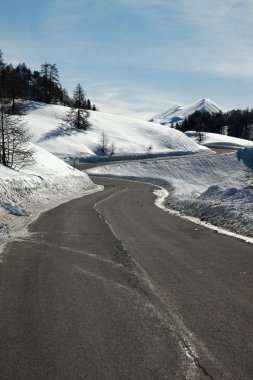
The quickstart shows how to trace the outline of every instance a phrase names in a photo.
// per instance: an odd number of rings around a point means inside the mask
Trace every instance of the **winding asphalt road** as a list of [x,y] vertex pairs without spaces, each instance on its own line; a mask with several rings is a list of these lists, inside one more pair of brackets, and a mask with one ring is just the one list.
[[8,245],[0,269],[0,380],[126,379],[226,379],[245,380],[253,378],[253,307],[252,300],[253,278],[253,246],[236,239],[224,236],[167,213],[154,206],[153,186],[129,181],[94,178],[95,182],[105,185],[104,191],[69,202],[45,213],[30,226],[30,235]]

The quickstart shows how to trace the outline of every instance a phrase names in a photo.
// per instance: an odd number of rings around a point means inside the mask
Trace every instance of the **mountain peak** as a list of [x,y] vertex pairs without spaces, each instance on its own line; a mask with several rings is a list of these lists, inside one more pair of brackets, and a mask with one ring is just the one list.
[[179,123],[186,119],[190,115],[197,111],[202,112],[207,112],[211,114],[218,113],[223,110],[214,102],[208,98],[203,98],[195,103],[187,106],[181,106],[177,104],[172,106],[170,109],[155,116],[149,121],[153,122],[158,123],[165,125],[170,125],[173,123]]

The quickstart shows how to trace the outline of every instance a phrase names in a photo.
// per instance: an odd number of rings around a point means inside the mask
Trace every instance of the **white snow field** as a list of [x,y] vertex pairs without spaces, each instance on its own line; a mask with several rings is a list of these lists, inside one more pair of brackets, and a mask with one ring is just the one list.
[[[157,156],[198,154],[212,152],[207,148],[199,145],[180,132],[155,124],[126,117],[99,112],[91,112],[90,119],[92,126],[86,131],[79,131],[67,125],[64,119],[69,107],[32,102],[27,105],[27,113],[23,117],[33,137],[34,148],[36,152],[36,163],[17,172],[0,165],[0,245],[4,243],[20,233],[24,233],[26,226],[42,212],[63,202],[83,195],[88,192],[101,190],[101,188],[93,184],[88,175],[77,170],[55,156],[71,161],[71,158],[102,161],[106,159],[128,159]],[[115,144],[115,154],[111,157],[104,157],[99,149],[102,133],[106,134],[108,145]]]
[[[120,176],[142,180],[164,186],[169,192],[167,206],[188,215],[193,215],[246,236],[253,236],[253,212],[252,208],[253,194],[252,163],[253,149],[248,148],[234,153],[215,155],[206,147],[198,144],[183,133],[163,125],[101,112],[91,112],[90,119],[92,125],[88,131],[79,131],[66,125],[64,118],[68,109],[67,107],[31,102],[27,114],[23,117],[33,136],[36,163],[17,172],[0,165],[0,244],[7,242],[13,237],[26,232],[24,228],[42,212],[64,202],[91,192],[101,190],[101,188],[93,184],[88,175],[73,168],[55,156],[66,159],[77,158],[89,161],[120,160],[157,157],[155,156],[178,156],[173,160],[135,161],[91,169],[88,173],[112,176]],[[208,134],[204,143],[220,142],[222,147],[238,147],[240,142],[236,139],[225,136]],[[108,144],[114,143],[116,148],[114,156],[104,158],[99,149],[102,132],[109,140]]]
[[43,149],[32,144],[35,151],[35,164],[18,171],[13,170],[0,165],[0,177],[1,181],[0,188],[0,251],[4,244],[14,237],[24,233],[27,224],[36,219],[40,213],[72,199],[101,189],[92,182],[88,175],[77,170]]
[[223,110],[214,102],[207,98],[205,98],[193,104],[187,106],[183,106],[178,104],[173,105],[170,109],[155,116],[150,120],[151,122],[158,123],[169,126],[173,123],[179,123],[186,119],[190,115],[198,111],[203,112],[207,112],[211,114],[218,113]]
[[[203,141],[199,144],[206,146],[210,148],[226,148],[235,149],[247,147],[253,147],[253,141],[251,141],[234,137],[220,134],[205,132],[203,134]],[[199,140],[196,136],[196,131],[189,131],[185,132],[185,134],[194,141],[196,142]]]
[[[100,112],[90,112],[90,121],[92,125],[86,132],[71,128],[64,122],[64,118],[69,108],[57,105],[49,105],[31,102],[27,114],[24,118],[33,136],[33,142],[52,153],[62,158],[76,157],[91,161],[96,160],[101,161],[107,159],[111,160],[116,159],[129,159],[170,155],[205,153],[209,150],[199,145],[180,132],[160,125],[127,117]],[[104,157],[99,149],[101,138],[103,131],[109,140],[108,145],[115,143],[115,154],[111,157]]]
[[[178,158],[171,160],[159,160],[116,164],[88,169],[88,173],[102,176],[119,177],[144,181],[162,186],[168,191],[169,195],[166,199],[164,204],[167,208],[179,211],[182,214],[199,218],[199,219],[241,235],[253,238],[253,148],[245,148],[235,152],[218,155]],[[165,192],[160,192],[161,196]]]

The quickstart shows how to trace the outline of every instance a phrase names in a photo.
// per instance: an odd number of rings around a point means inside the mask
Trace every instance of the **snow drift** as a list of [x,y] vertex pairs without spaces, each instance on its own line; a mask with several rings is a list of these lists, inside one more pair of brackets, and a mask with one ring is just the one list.
[[98,175],[129,178],[144,181],[165,187],[169,192],[169,196],[166,201],[166,206],[186,215],[194,216],[218,226],[225,228],[238,234],[253,237],[253,148],[245,148],[233,153],[211,156],[180,158],[173,160],[161,160],[141,162],[115,164],[113,165],[89,169],[88,173]]
[[[201,143],[201,145],[203,145],[212,148],[225,148],[236,149],[246,147],[253,147],[253,141],[251,141],[243,139],[225,135],[213,133],[205,132],[203,134],[203,139]],[[196,131],[189,131],[185,132],[185,134],[194,141],[196,142],[199,140],[196,136]]]
[[35,152],[35,164],[25,168],[18,172],[0,165],[0,176],[1,180],[0,189],[0,244],[3,244],[19,232],[42,212],[74,198],[79,197],[93,191],[101,189],[93,183],[87,174],[81,172],[68,165],[40,147],[33,145]]

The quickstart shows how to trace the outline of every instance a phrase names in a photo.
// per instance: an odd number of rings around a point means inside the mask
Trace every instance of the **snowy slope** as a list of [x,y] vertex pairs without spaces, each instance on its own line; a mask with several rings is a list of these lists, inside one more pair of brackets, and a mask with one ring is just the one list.
[[102,131],[107,135],[110,144],[114,142],[116,149],[113,158],[117,157],[121,159],[126,158],[143,157],[153,155],[166,155],[182,153],[192,153],[205,152],[205,148],[200,146],[186,137],[183,133],[175,130],[170,130],[166,127],[140,120],[101,112],[90,112],[90,121],[92,125],[88,131],[79,131],[68,126],[63,120],[68,108],[56,105],[47,105],[39,103],[32,103],[25,119],[30,130],[33,136],[33,142],[54,154],[60,157],[82,157],[88,159],[103,159],[99,150]]
[[[251,141],[247,140],[224,135],[206,132],[203,135],[204,140],[200,143],[203,145],[212,148],[218,147],[225,148],[229,148],[234,149],[246,147],[253,147],[253,141]],[[196,132],[194,131],[188,131],[184,133],[188,136],[188,137],[197,142]]]
[[159,123],[163,125],[169,125],[173,123],[181,122],[185,119],[190,115],[197,111],[203,112],[207,112],[211,114],[218,113],[223,110],[216,104],[212,100],[205,98],[191,105],[186,106],[176,105],[172,106],[170,109],[155,116],[149,121]]
[[167,200],[167,206],[184,214],[194,216],[242,235],[253,237],[253,148],[240,149],[236,152],[219,155],[179,158],[172,160],[162,160],[116,164],[102,167],[89,169],[88,173],[97,175],[121,177],[136,179],[163,186],[169,191],[169,197]]
[[33,145],[35,152],[35,163],[32,165],[23,169],[19,172],[0,165],[0,248],[2,248],[3,244],[18,233],[22,232],[25,226],[37,217],[41,212],[56,206],[71,199],[75,198],[100,189],[90,179],[88,175],[77,170],[70,166],[42,148]]

